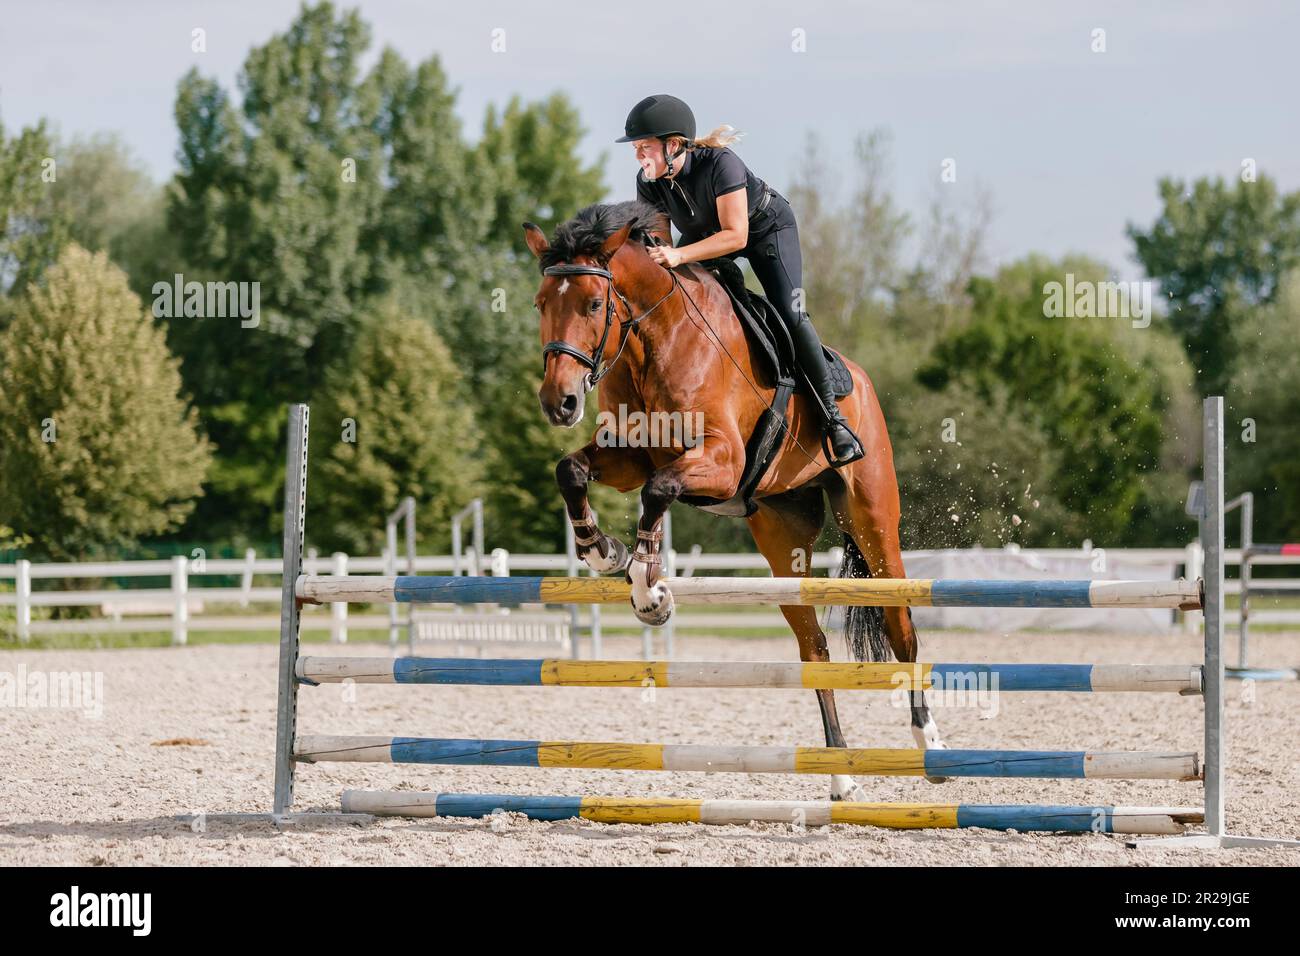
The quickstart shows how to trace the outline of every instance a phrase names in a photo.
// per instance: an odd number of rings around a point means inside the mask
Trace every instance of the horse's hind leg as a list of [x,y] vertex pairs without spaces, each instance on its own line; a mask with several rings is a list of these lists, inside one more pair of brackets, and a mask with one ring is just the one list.
[[[828,492],[836,522],[857,549],[846,547],[845,572],[850,576],[865,577],[906,578],[899,537],[899,496],[890,455],[869,457],[839,471],[840,481],[832,482]],[[901,662],[911,663],[917,660],[919,645],[909,607],[886,607],[872,610],[882,612],[885,635],[895,658]],[[946,749],[922,690],[909,691],[912,733],[917,746],[922,749]],[[942,782],[948,778],[928,777],[931,782]]]
[[[747,519],[752,536],[775,577],[810,576],[815,543],[822,526],[824,515],[823,492],[817,488],[806,489],[760,500],[758,510]],[[815,607],[782,605],[780,610],[796,637],[801,661],[830,661],[825,634],[819,624]],[[839,722],[833,690],[816,690],[827,747],[845,748],[846,744]],[[836,774],[831,778],[831,799],[862,801],[868,797],[851,776]]]

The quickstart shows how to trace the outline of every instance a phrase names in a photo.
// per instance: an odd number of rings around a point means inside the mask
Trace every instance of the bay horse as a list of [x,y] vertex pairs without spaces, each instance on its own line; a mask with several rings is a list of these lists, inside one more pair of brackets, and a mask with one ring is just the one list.
[[[702,413],[703,433],[690,447],[678,439],[640,448],[596,438],[558,462],[555,475],[575,534],[578,556],[597,573],[627,572],[636,617],[649,624],[663,624],[672,612],[672,597],[660,577],[661,520],[677,499],[728,500],[736,493],[746,461],[746,443],[776,391],[766,366],[759,361],[722,285],[699,263],[668,270],[651,260],[645,244],[672,241],[666,217],[646,203],[591,205],[557,227],[551,241],[532,223],[524,223],[525,240],[544,274],[533,304],[539,313],[545,375],[537,397],[551,425],[572,428],[583,420],[586,393],[597,386],[601,414]],[[829,498],[833,518],[845,537],[844,577],[906,577],[899,544],[899,492],[885,419],[867,374],[847,359],[854,387],[840,406],[867,454],[838,471],[829,467],[822,445],[822,412],[804,391],[796,392],[781,447],[754,495],[758,508],[746,520],[756,545],[776,577],[807,576]],[[845,636],[854,659],[886,660],[886,641],[898,662],[916,662],[919,642],[907,607],[846,608]],[[624,493],[640,487],[643,508],[633,551],[597,527],[585,488],[593,480]],[[827,642],[813,606],[779,607],[796,637],[801,661],[829,661]],[[910,691],[911,727],[918,748],[945,747],[921,691]],[[816,690],[827,747],[845,748],[832,690]],[[863,789],[847,774],[832,777],[831,799],[866,799]]]

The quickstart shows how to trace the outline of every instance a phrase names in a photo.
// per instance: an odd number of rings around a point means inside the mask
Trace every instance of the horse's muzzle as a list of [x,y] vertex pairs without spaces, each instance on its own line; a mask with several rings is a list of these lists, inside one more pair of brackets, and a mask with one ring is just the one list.
[[551,425],[557,427],[574,427],[582,420],[584,412],[584,395],[576,392],[555,393],[548,396],[548,389],[544,386],[539,392],[539,402],[546,418]]

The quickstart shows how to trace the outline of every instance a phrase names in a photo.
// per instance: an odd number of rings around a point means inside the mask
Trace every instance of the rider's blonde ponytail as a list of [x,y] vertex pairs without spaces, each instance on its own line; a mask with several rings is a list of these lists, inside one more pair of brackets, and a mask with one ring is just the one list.
[[696,138],[694,142],[694,146],[711,147],[726,147],[739,140],[743,134],[727,123],[715,128],[705,136]]
[[690,141],[681,136],[671,136],[667,138],[668,144],[680,150],[684,148],[691,149],[698,147],[726,147],[739,140],[744,134],[728,124],[724,124],[715,128],[707,134]]

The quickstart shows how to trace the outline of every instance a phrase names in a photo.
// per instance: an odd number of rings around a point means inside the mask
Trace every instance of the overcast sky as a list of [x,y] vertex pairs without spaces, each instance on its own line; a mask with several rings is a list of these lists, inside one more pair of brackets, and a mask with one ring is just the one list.
[[[936,190],[962,203],[979,183],[991,191],[996,211],[988,251],[1000,262],[1031,252],[1086,252],[1109,262],[1126,279],[1137,276],[1123,228],[1128,220],[1147,224],[1157,211],[1155,184],[1159,175],[1236,177],[1248,157],[1289,191],[1300,189],[1300,2],[934,2],[856,3],[687,0],[683,2],[440,3],[411,0],[364,0],[359,6],[379,46],[392,45],[411,63],[436,53],[459,91],[459,111],[469,133],[476,138],[486,105],[563,90],[576,104],[589,131],[580,148],[590,160],[606,151],[610,198],[631,198],[635,168],[628,146],[613,146],[629,106],[651,92],[670,92],[691,102],[702,129],[729,122],[748,134],[736,149],[756,173],[780,189],[789,184],[809,130],[823,137],[825,162],[849,176],[853,137],[876,126],[893,135],[891,179],[898,202],[918,215]],[[176,82],[192,64],[234,90],[234,77],[250,46],[285,28],[300,7],[296,0],[84,0],[57,2],[0,1],[0,115],[8,134],[45,116],[66,136],[116,130],[161,181],[174,171],[176,140],[172,111]],[[190,34],[196,26],[207,30],[207,53],[191,53]],[[939,186],[941,163],[956,159],[957,183]],[[492,53],[492,31],[504,29],[506,52]],[[1104,30],[1105,53],[1091,52],[1097,29]],[[806,52],[791,50],[797,34],[806,38]]]

